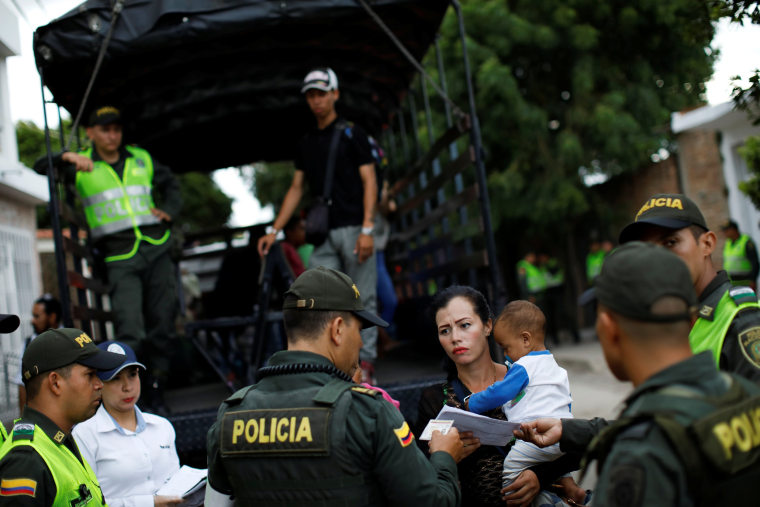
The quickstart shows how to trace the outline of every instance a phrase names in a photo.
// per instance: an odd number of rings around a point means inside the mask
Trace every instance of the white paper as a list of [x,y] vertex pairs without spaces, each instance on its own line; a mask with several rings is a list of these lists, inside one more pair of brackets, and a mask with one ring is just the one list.
[[[192,494],[200,490],[205,486],[207,475],[207,469],[198,469],[184,465],[173,475],[172,475],[156,493],[156,495],[181,497],[189,500],[192,495],[194,501],[196,497]],[[180,505],[200,505],[192,502],[184,502]],[[200,494],[200,501],[203,501],[204,495]]]
[[503,446],[510,442],[513,437],[513,431],[519,428],[520,424],[491,418],[445,405],[436,418],[438,420],[454,420],[453,425],[460,432],[469,431],[473,432],[473,436],[477,437],[482,445],[488,445]]
[[430,420],[418,440],[431,440],[433,431],[439,431],[443,434],[446,434],[453,424],[454,420],[440,420],[436,419],[434,420]]

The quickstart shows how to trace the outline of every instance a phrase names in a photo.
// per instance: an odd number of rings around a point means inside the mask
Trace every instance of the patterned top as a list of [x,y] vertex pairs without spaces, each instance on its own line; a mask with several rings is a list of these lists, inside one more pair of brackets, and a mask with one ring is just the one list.
[[[458,469],[462,498],[461,507],[478,507],[505,506],[501,493],[503,460],[509,449],[490,446],[482,446],[458,464]],[[449,380],[448,381],[440,385],[429,387],[422,392],[419,403],[418,412],[418,418],[414,428],[415,435],[420,435],[430,419],[434,419],[445,404],[453,407],[464,408]],[[482,414],[497,419],[506,420],[505,416],[500,407]],[[417,440],[423,451],[427,452],[427,442]],[[463,385],[466,395],[470,394],[469,390]]]

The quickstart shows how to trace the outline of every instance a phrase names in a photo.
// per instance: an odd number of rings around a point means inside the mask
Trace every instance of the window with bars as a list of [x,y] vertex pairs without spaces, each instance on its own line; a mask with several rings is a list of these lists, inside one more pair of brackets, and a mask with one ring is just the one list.
[[2,350],[2,364],[0,364],[0,418],[7,421],[17,416],[17,387],[12,381],[18,374],[23,338],[31,334],[32,328],[28,318],[34,301],[38,297],[40,290],[38,278],[35,274],[37,262],[33,231],[8,226],[0,224],[0,313],[11,313],[21,316],[21,326],[13,333],[0,335],[0,346]]

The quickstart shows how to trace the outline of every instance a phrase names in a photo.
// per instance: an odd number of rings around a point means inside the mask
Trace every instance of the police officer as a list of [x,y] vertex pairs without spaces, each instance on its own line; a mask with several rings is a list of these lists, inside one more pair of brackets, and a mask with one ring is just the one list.
[[535,252],[529,250],[525,255],[517,264],[517,272],[521,298],[543,307],[545,293],[547,286],[547,281],[545,276],[538,265],[538,259]]
[[646,201],[637,214],[633,222],[624,228],[620,235],[620,244],[637,239],[662,245],[680,257],[688,266],[699,301],[698,318],[690,333],[690,343],[695,353],[707,350],[711,351],[715,362],[721,370],[730,371],[760,383],[760,306],[755,293],[748,287],[733,287],[726,272],[716,270],[712,262],[711,255],[716,246],[717,240],[715,233],[709,230],[701,212],[692,200],[682,194],[656,194]]
[[734,285],[744,285],[756,290],[756,281],[760,268],[756,246],[749,236],[739,232],[737,223],[731,220],[721,227],[726,240],[724,244],[723,257],[724,267]]
[[87,462],[83,459],[71,434],[74,425],[94,415],[100,403],[102,383],[96,375],[96,371],[113,369],[124,361],[122,355],[101,351],[83,331],[69,327],[45,331],[29,344],[22,357],[23,377],[27,392],[27,406],[0,450],[0,505],[27,506],[86,506],[105,505],[105,501],[94,473]]
[[[94,245],[105,262],[116,336],[135,349],[138,355],[146,358],[148,370],[157,380],[157,386],[163,384],[168,376],[169,338],[174,335],[176,310],[178,306],[175,267],[170,255],[171,245],[171,225],[181,208],[180,187],[169,168],[159,163],[145,150],[135,146],[122,145],[122,112],[107,104],[92,111],[86,133],[94,145],[78,153],[66,151],[53,159],[66,181],[73,183],[81,201]],[[44,169],[45,164],[39,162],[34,166],[38,172]],[[154,195],[161,197],[161,208],[154,201]]]
[[401,414],[376,391],[353,384],[350,376],[356,367],[362,342],[360,331],[363,327],[388,324],[372,313],[365,311],[358,288],[348,276],[335,270],[320,267],[306,271],[295,281],[285,295],[283,314],[289,350],[275,353],[260,373],[260,383],[241,390],[223,402],[217,420],[208,433],[208,481],[213,490],[236,497],[236,505],[404,505],[423,506],[458,505],[460,499],[456,462],[462,458],[464,448],[454,427],[446,434],[435,433],[430,443],[431,456],[429,462],[414,443],[414,436]]
[[708,351],[693,356],[689,343],[689,328],[695,316],[697,300],[687,266],[677,257],[659,246],[640,242],[629,242],[608,256],[593,288],[581,300],[597,299],[598,304],[596,330],[609,368],[618,379],[631,381],[634,387],[618,420],[612,424],[602,420],[541,419],[522,425],[516,436],[543,446],[558,442],[564,452],[587,451],[586,460],[597,459],[599,474],[594,500],[596,506],[750,505],[756,503],[756,485],[760,475],[760,441],[753,439],[760,410],[760,387],[742,377],[718,372]]
[[[11,333],[17,329],[20,325],[20,321],[19,317],[15,315],[5,314],[0,314],[0,333]],[[7,433],[3,424],[0,421],[0,444],[7,439]]]

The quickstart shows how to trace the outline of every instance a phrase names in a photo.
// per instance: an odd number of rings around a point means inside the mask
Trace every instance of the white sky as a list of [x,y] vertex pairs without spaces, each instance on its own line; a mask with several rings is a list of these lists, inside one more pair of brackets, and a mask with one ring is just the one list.
[[[13,121],[30,120],[41,126],[44,122],[38,75],[35,68],[32,47],[32,33],[36,27],[45,24],[80,4],[80,0],[1,0],[8,4],[11,9],[16,10],[14,5],[20,5],[25,14],[20,19],[20,27],[22,55],[8,59],[8,70],[10,78],[11,114]],[[707,99],[710,104],[718,104],[730,100],[731,78],[737,75],[745,76],[760,66],[760,26],[754,25],[741,26],[722,20],[719,24],[712,46],[720,51],[719,59],[715,65],[713,77],[707,84]],[[272,220],[272,207],[262,209],[239,177],[236,169],[218,170],[214,176],[217,183],[226,194],[235,199],[230,225],[241,226]],[[50,123],[57,124],[55,108],[49,106],[48,112],[54,119]]]

